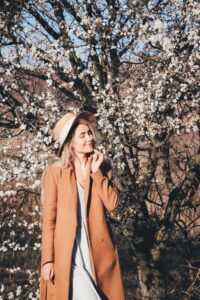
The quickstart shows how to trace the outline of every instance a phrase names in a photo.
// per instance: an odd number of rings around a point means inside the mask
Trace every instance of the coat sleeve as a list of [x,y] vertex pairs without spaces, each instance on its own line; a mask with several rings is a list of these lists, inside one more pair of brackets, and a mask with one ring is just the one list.
[[41,256],[41,265],[43,265],[48,262],[53,262],[54,260],[54,233],[56,221],[57,199],[57,187],[56,182],[52,173],[52,171],[50,167],[45,168],[45,172],[42,185],[43,186],[42,190],[43,198],[42,216],[41,220],[42,224],[42,242],[41,249],[42,247]]
[[97,189],[97,191],[104,205],[108,211],[112,211],[117,208],[117,207],[120,203],[120,197],[119,192],[114,182],[113,174],[111,164],[108,162],[103,162],[101,168],[99,168],[96,172],[92,173],[91,172],[91,176],[95,185]]

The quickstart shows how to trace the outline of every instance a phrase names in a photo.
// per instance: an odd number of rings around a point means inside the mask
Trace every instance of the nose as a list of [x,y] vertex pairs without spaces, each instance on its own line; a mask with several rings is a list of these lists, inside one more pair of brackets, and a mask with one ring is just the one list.
[[91,141],[95,138],[91,135],[87,134],[86,136],[88,141]]

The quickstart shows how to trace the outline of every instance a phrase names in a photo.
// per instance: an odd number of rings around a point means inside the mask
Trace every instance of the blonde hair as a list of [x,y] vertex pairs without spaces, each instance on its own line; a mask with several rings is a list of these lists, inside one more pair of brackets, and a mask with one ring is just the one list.
[[[94,125],[88,121],[80,118],[74,124],[70,130],[67,139],[63,145],[60,159],[50,164],[50,166],[55,166],[62,167],[67,166],[70,161],[73,163],[75,156],[74,152],[72,148],[75,134],[76,129],[80,123],[81,124],[88,125],[88,126],[92,132],[92,133],[94,137],[94,141],[96,142],[96,136],[94,128]],[[47,169],[45,169],[42,174],[41,179],[41,187],[40,206],[40,210],[42,213],[44,198],[44,181],[46,170]]]

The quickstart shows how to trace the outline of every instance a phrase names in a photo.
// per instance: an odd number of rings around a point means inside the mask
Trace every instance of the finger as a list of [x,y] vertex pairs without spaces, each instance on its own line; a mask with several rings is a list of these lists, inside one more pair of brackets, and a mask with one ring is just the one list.
[[46,280],[46,274],[44,270],[42,268],[41,274],[43,279]]
[[45,270],[44,274],[44,278],[46,281],[50,280],[50,270]]
[[103,158],[103,153],[95,149],[94,148],[95,154],[96,154],[100,157]]
[[95,153],[93,156],[93,159],[96,161],[98,157],[99,156]]
[[94,149],[94,152],[98,154],[102,153],[99,151],[100,150]]
[[45,280],[48,281],[49,279],[49,272],[46,272],[45,275]]
[[50,273],[50,277],[52,280],[54,273],[54,271],[53,266]]
[[47,276],[47,280],[50,281],[51,280],[50,273],[50,271]]
[[104,154],[100,153],[97,155],[98,159],[98,160],[102,160],[103,159],[103,155]]
[[48,279],[48,275],[45,273],[44,274],[43,272],[42,277],[46,282]]

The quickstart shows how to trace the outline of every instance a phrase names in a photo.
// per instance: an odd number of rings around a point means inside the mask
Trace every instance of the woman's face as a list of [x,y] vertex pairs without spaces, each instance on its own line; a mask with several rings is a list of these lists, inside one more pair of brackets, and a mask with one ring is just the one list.
[[75,152],[89,153],[93,151],[94,148],[95,138],[91,130],[88,125],[83,124],[79,124],[75,131],[75,133],[73,141],[73,145]]

